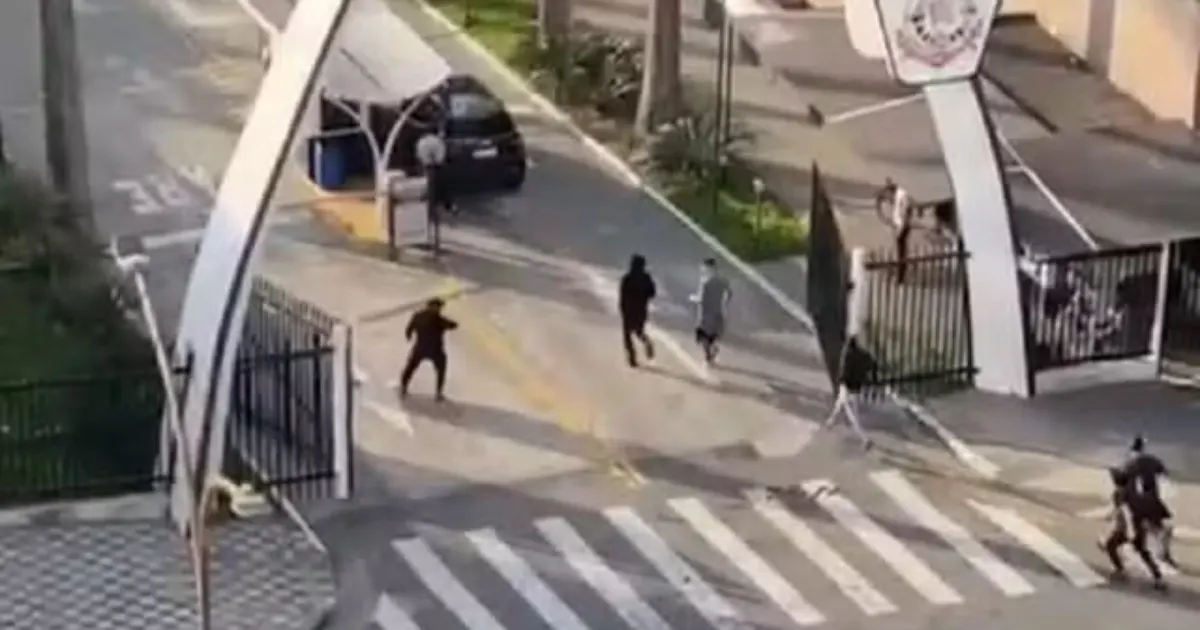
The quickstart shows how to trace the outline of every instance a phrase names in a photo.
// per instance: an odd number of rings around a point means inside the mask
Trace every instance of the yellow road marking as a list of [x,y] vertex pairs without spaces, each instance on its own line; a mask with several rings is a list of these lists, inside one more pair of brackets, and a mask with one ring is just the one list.
[[[597,450],[594,459],[606,467],[610,473],[631,487],[646,485],[646,479],[615,445],[597,435],[595,417],[570,395],[565,393],[522,359],[521,354],[505,333],[485,318],[477,316],[469,307],[457,306],[451,316],[462,323],[461,331],[480,349],[512,376],[521,394],[533,407],[549,415],[563,429],[569,432],[590,437]],[[467,288],[459,281],[450,278],[436,293],[449,304],[453,301],[461,305],[461,299],[467,292]]]

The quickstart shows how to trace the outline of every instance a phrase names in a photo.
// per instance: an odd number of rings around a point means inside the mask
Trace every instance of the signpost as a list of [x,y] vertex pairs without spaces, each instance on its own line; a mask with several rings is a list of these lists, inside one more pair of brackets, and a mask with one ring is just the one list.
[[973,349],[977,364],[976,387],[990,392],[1030,396],[1031,390],[1017,261],[1016,237],[1010,215],[1009,195],[1000,160],[998,136],[988,112],[977,76],[989,33],[999,9],[1000,0],[874,0],[877,25],[874,31],[867,21],[863,0],[847,0],[846,23],[856,49],[866,57],[877,58],[881,41],[890,74],[901,83],[921,87],[930,110],[954,193],[962,237],[970,255],[967,262]]

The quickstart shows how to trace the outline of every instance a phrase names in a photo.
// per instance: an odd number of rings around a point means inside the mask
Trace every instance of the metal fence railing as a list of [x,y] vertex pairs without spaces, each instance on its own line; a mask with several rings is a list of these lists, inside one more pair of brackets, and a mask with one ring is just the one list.
[[[52,378],[0,383],[0,506],[40,501],[86,498],[148,491],[169,478],[165,466],[156,462],[164,398],[160,375],[151,365],[142,370],[65,378]],[[188,370],[181,367],[176,373],[181,388],[187,377]]]
[[866,252],[860,279],[853,281],[865,294],[858,303],[864,312],[858,314],[861,345],[874,358],[874,364],[868,379],[868,394],[879,397],[891,391],[911,397],[923,398],[971,386],[976,372],[973,354],[966,265],[968,254],[959,248],[921,253],[900,260],[890,252]]
[[247,310],[231,398],[232,415],[227,435],[226,474],[295,500],[305,500],[345,494],[349,491],[349,330],[333,317],[260,278],[255,283]]
[[1022,261],[1027,323],[1031,341],[1030,368],[1035,371],[1101,361],[1119,360],[1150,355],[1155,344],[1153,337],[1158,304],[1159,279],[1163,246],[1151,244]]

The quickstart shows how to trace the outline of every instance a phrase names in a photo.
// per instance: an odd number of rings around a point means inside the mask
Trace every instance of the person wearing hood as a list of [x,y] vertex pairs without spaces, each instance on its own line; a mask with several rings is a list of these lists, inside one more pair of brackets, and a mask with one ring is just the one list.
[[631,258],[628,270],[621,279],[619,291],[619,309],[622,322],[623,341],[628,363],[631,367],[637,367],[638,363],[634,342],[635,337],[641,341],[647,359],[652,360],[654,356],[654,347],[645,330],[648,319],[650,302],[656,297],[656,284],[647,270],[645,257],[635,253]]

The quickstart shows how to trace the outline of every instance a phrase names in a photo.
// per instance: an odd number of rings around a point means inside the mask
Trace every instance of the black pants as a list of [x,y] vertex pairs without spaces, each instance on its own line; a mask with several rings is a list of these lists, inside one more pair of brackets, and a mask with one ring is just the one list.
[[1130,544],[1155,580],[1160,580],[1162,576],[1159,566],[1146,545],[1147,533],[1147,524],[1139,519],[1133,525],[1132,538],[1126,529],[1118,527],[1113,529],[1104,543],[1104,548],[1114,568],[1119,572],[1124,572],[1124,563],[1120,553],[1120,548],[1126,544]]
[[443,394],[447,375],[448,359],[444,350],[430,350],[414,348],[409,354],[400,376],[400,393],[407,393],[411,381],[417,368],[425,361],[430,361],[433,365],[435,371],[436,385],[436,392],[439,397]]
[[645,330],[647,319],[644,315],[622,316],[622,331],[624,347],[629,365],[636,365],[637,357],[633,341],[636,337],[643,344],[648,358],[653,358],[653,346]]

